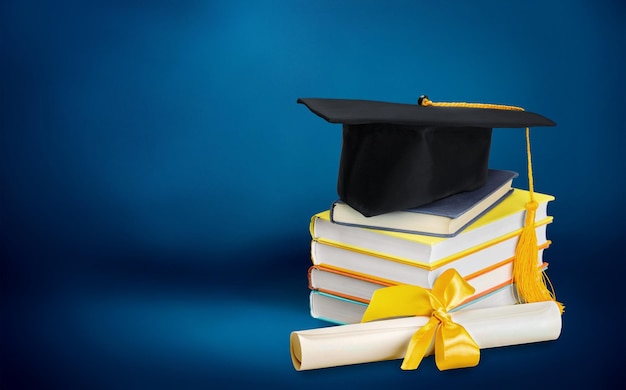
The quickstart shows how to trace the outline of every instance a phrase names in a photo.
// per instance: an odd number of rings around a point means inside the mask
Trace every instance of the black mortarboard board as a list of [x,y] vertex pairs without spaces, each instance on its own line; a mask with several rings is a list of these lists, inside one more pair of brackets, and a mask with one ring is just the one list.
[[338,195],[346,203],[366,216],[372,216],[419,206],[461,192],[475,190],[486,183],[492,128],[524,128],[536,126],[555,126],[554,122],[544,116],[519,109],[474,108],[470,105],[445,107],[362,100],[314,98],[301,98],[296,101],[305,105],[314,113],[331,123],[343,124],[343,136],[337,186]]

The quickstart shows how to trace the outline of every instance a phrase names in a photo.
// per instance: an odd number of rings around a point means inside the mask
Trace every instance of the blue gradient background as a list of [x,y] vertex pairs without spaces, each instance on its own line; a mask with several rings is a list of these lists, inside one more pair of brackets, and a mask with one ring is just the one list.
[[[623,379],[624,315],[615,309],[623,299],[618,272],[624,272],[623,235],[623,127],[626,35],[624,6],[619,1],[403,1],[108,1],[92,2],[12,1],[0,5],[1,75],[0,201],[2,310],[1,388],[73,388],[106,389],[137,388],[375,388],[396,386],[485,388],[584,385],[607,388],[610,381]],[[424,92],[434,100],[478,101],[519,105],[554,119],[558,127],[532,130],[536,189],[557,196],[550,209],[556,220],[548,230],[554,245],[545,254],[559,299],[567,305],[561,338],[557,342],[484,350],[477,368],[438,373],[431,357],[415,372],[402,372],[397,361],[297,373],[290,364],[288,336],[291,331],[327,325],[309,317],[306,272],[309,265],[309,217],[334,201],[341,132],[296,103],[297,97],[337,97],[412,102]],[[494,130],[490,166],[526,173],[523,130]]]

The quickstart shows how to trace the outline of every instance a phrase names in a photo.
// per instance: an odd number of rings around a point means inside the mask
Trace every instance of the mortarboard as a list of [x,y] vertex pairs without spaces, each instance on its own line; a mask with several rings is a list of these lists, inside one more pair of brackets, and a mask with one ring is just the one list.
[[[316,98],[301,98],[296,101],[305,105],[314,113],[329,122],[344,125],[337,186],[338,195],[346,203],[367,217],[419,206],[461,192],[475,190],[486,183],[492,128],[525,128],[530,200],[526,205],[525,223],[516,247],[513,277],[519,297],[523,302],[536,302],[557,299],[548,288],[549,280],[537,267],[537,245],[535,231],[535,212],[538,204],[534,199],[529,127],[557,125],[544,116],[514,106],[491,104],[455,102],[434,103],[422,95],[416,104],[406,104],[364,100]],[[562,312],[564,306],[557,302]]]
[[555,126],[554,122],[547,118],[531,112],[520,110],[500,109],[504,106],[492,105],[479,109],[468,106],[423,106],[423,99],[417,104],[403,104],[364,100],[301,98],[297,102],[305,105],[314,113],[331,123],[343,124],[343,135],[337,185],[338,196],[346,203],[367,217],[420,206],[457,193],[475,190],[486,183],[492,128],[523,128],[535,126]]

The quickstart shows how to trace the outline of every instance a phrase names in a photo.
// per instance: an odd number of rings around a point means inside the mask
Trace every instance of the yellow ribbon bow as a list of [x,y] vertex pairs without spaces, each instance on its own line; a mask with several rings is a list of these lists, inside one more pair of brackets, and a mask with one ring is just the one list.
[[361,321],[366,322],[374,320],[394,317],[417,316],[430,316],[430,320],[414,334],[410,341],[401,366],[403,370],[415,370],[429,349],[434,338],[435,361],[439,370],[444,370],[476,366],[480,358],[480,350],[477,344],[462,326],[452,321],[448,311],[456,306],[473,294],[475,289],[465,281],[461,275],[454,269],[448,269],[441,274],[434,284],[432,291],[419,286],[403,285],[382,288],[375,291]]

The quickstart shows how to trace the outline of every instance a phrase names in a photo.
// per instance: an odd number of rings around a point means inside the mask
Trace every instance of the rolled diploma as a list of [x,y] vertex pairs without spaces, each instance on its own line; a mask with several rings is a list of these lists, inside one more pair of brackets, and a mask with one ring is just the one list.
[[[407,317],[374,321],[365,323],[342,325],[292,332],[290,336],[290,346],[293,365],[299,371],[403,358],[410,339],[415,332],[428,321],[430,317]],[[552,340],[559,338],[561,330],[561,314],[555,302],[550,301],[470,310],[450,313],[453,321],[463,326],[481,349]],[[427,354],[433,353],[432,348]]]

